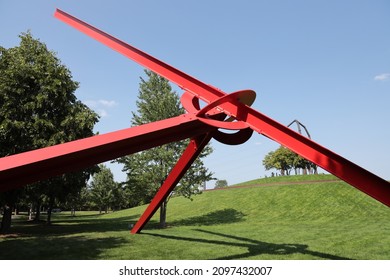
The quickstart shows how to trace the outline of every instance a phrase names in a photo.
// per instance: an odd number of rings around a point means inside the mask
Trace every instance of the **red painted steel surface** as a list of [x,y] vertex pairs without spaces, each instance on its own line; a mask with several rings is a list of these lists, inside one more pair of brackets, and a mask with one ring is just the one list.
[[206,125],[194,118],[188,115],[182,115],[177,117],[156,122],[83,139],[49,147],[9,156],[0,159],[0,191],[4,191],[17,188],[27,184],[70,171],[74,171],[102,162],[164,144],[189,138],[201,134],[215,130],[215,128]]
[[192,139],[183,154],[180,158],[177,163],[172,170],[163,184],[160,188],[151,202],[141,217],[135,225],[131,230],[132,233],[139,233],[145,225],[150,219],[164,201],[173,190],[185,173],[196,159],[203,149],[211,139],[211,133],[207,134],[201,135]]
[[[390,207],[390,183],[316,143],[259,112],[249,107],[255,98],[255,93],[249,89],[229,94],[202,82],[161,61],[62,11],[57,9],[54,16],[108,46],[145,67],[157,73],[180,86],[185,92],[182,98],[182,103],[188,113],[178,117],[123,130],[7,157],[0,159],[0,191],[17,188],[29,183],[129,154],[174,141],[191,138],[189,145],[145,212],[132,230],[132,233],[137,233],[142,229],[179,181],[189,167],[212,137],[223,143],[233,145],[241,144],[250,138],[254,130],[288,148],[340,178],[386,205]],[[240,130],[232,134],[225,134],[217,128]],[[202,109],[199,105],[199,100],[205,101],[208,105]]]

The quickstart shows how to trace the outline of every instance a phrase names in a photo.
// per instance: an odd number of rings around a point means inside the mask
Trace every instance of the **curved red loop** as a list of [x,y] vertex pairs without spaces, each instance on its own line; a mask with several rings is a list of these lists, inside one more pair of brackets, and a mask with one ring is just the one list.
[[200,111],[200,109],[199,98],[198,98],[191,93],[187,91],[185,91],[180,99],[181,103],[186,111],[190,113],[194,113],[194,114]]
[[214,127],[219,128],[230,130],[240,130],[245,129],[249,127],[246,123],[242,121],[230,122],[222,121],[213,119],[206,117],[198,117],[199,121]]
[[237,101],[247,105],[252,105],[255,99],[256,95],[254,91],[250,90],[243,90],[228,94],[230,95],[225,95],[211,103],[200,109],[199,101],[198,97],[187,91],[183,94],[181,98],[181,102],[184,108],[190,113],[194,113],[199,120],[208,125],[229,130],[240,130],[248,128],[248,126],[245,122],[241,121],[233,122],[234,118],[232,116],[226,120],[221,120],[211,117],[211,115],[215,116],[219,111],[218,105],[228,102],[235,103]]
[[226,103],[229,102],[234,103],[237,101],[249,106],[252,105],[256,97],[256,93],[252,90],[240,90],[242,91],[237,91],[227,95],[221,97],[214,101],[210,103],[200,110],[197,114],[197,116],[202,116],[206,114],[213,109],[217,108],[220,104]]
[[212,135],[214,139],[224,144],[231,145],[237,145],[242,144],[249,140],[253,133],[253,131],[250,127],[245,129],[239,130],[238,132],[231,134],[225,133],[218,130],[214,131]]

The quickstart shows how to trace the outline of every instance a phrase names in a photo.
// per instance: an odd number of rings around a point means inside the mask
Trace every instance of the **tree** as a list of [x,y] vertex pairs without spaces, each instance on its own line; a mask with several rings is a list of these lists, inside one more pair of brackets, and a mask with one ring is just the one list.
[[96,168],[92,167],[81,171],[64,174],[41,182],[42,189],[40,189],[47,199],[47,204],[48,208],[47,213],[47,224],[51,224],[51,218],[52,210],[57,202],[57,204],[65,203],[68,199],[72,199],[76,196],[80,196],[80,192],[86,185],[91,173],[96,172]]
[[115,192],[118,185],[114,180],[113,174],[109,168],[102,164],[99,164],[99,171],[93,175],[92,180],[90,184],[90,188],[91,200],[98,206],[100,213],[104,210],[107,214],[109,209],[115,202]]
[[[139,203],[149,203],[158,189],[164,182],[171,169],[175,164],[188,144],[188,140],[171,143],[135,154],[121,158],[117,161],[124,164],[124,170],[127,174],[127,180],[125,183],[134,198],[134,202]],[[184,109],[181,106],[179,97],[172,89],[168,81],[153,72],[145,70],[146,80],[141,77],[137,106],[137,112],[132,112],[132,125],[136,126],[152,122],[177,116],[184,113]],[[190,169],[181,180],[175,190],[175,195],[182,195],[190,199],[192,195],[201,193],[200,188],[206,181],[212,179],[212,175],[204,165],[202,159],[213,151],[210,146],[206,146],[199,158],[195,161]],[[166,220],[166,210],[169,198],[160,206],[160,226],[165,228]]]
[[228,182],[225,180],[217,180],[215,184],[215,188],[214,186],[215,189],[219,188],[223,188],[228,186]]
[[297,154],[295,154],[295,157],[293,162],[293,166],[295,170],[295,174],[300,174],[300,172],[301,170],[303,175],[312,174],[317,174],[317,165],[305,159]]
[[112,204],[111,206],[112,210],[120,210],[123,208],[127,208],[129,207],[130,193],[124,184],[118,183],[117,182],[113,190],[113,199]]
[[294,154],[288,149],[282,146],[281,145],[278,149],[269,153],[264,157],[263,164],[266,170],[275,169],[279,170],[282,176],[286,175],[290,175],[290,170],[291,170],[294,159]]
[[304,174],[307,174],[306,170],[314,170],[316,173],[316,165],[298,155],[285,147],[281,146],[277,150],[269,152],[263,159],[263,165],[266,170],[276,169],[280,171],[282,176],[285,175],[290,175],[291,170],[294,169],[296,174],[298,174],[298,170],[300,169],[304,170]]
[[85,185],[76,193],[72,193],[67,196],[65,202],[61,203],[61,208],[67,209],[71,211],[71,216],[75,216],[78,209],[80,211],[86,209],[90,210],[90,193],[87,185]]
[[128,207],[133,207],[144,204],[149,203],[153,197],[154,193],[152,189],[147,187],[147,182],[144,182],[143,177],[145,173],[141,167],[144,163],[140,161],[142,160],[142,155],[139,153],[126,156],[118,159],[117,161],[123,164],[123,170],[127,175],[126,181],[122,183],[122,185],[128,194],[130,198],[129,202]]
[[263,164],[266,170],[275,169],[279,170],[280,171],[282,176],[284,175],[288,175],[290,174],[290,170],[292,169],[295,156],[295,153],[294,153],[288,149],[282,146],[281,146],[275,151],[273,151],[267,154],[263,160]]
[[[72,75],[65,65],[63,65],[53,52],[48,50],[45,44],[36,39],[29,33],[24,33],[19,36],[21,40],[20,45],[9,49],[0,47],[0,157],[61,143],[93,135],[93,128],[98,119],[98,115],[79,101],[74,94],[79,84],[72,80]],[[59,194],[63,195],[68,191],[62,191],[66,185],[66,181],[76,180],[68,178],[64,181],[63,179],[53,179],[37,183],[24,190],[15,190],[0,194],[5,211],[3,217],[1,231],[7,231],[11,223],[11,209],[22,193],[29,193],[30,197],[34,197],[39,200],[42,195],[49,195],[53,201]],[[69,176],[81,176],[84,181],[90,171],[84,171]]]

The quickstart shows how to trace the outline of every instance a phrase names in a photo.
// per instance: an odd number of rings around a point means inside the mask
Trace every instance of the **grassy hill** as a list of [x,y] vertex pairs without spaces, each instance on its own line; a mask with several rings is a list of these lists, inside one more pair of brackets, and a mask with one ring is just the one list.
[[67,213],[56,214],[54,226],[32,225],[22,221],[15,223],[12,235],[0,237],[0,259],[7,259],[160,259],[390,259],[390,209],[330,175],[298,176],[267,178],[243,183],[238,186],[207,192],[195,197],[193,201],[179,197],[172,198],[168,205],[168,228],[162,230],[157,227],[157,214],[147,226],[142,234],[134,235],[129,234],[128,225],[136,222],[146,206],[137,207],[104,215],[93,213],[80,213],[72,219]]

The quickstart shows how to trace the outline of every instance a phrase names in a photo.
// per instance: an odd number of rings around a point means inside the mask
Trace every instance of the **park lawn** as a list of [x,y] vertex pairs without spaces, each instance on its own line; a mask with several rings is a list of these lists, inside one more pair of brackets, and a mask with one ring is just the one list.
[[[195,197],[193,201],[179,197],[172,198],[168,205],[168,229],[158,229],[156,215],[140,234],[134,235],[129,233],[129,224],[135,223],[146,206],[138,207],[101,215],[96,212],[80,212],[74,217],[70,217],[69,213],[56,213],[53,220],[55,225],[32,224],[22,219],[15,219],[10,235],[0,236],[0,259],[225,259],[364,259],[390,259],[390,209],[341,181],[331,181],[333,177],[323,177],[324,182],[295,184],[296,180],[295,176],[290,185],[270,185],[241,188],[229,188],[216,191],[208,191]],[[256,185],[262,184],[262,180],[257,180]],[[266,184],[272,183],[268,177]],[[274,182],[280,182],[279,176]]]
[[251,186],[271,184],[277,184],[286,183],[284,184],[293,183],[309,182],[324,181],[340,181],[340,179],[333,175],[329,174],[313,174],[309,175],[300,175],[284,176],[280,176],[268,177],[256,179],[250,181],[244,182],[234,185],[235,186]]

